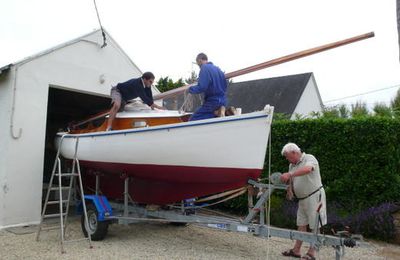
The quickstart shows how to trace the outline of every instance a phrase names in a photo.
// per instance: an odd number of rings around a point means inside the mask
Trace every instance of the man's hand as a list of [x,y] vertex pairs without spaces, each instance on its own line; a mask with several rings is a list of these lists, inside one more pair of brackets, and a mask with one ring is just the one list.
[[161,106],[156,105],[158,104],[153,103],[150,107],[152,107],[150,108],[154,110],[156,108],[161,110],[165,110],[167,109]]
[[283,173],[280,178],[280,180],[284,183],[288,183],[289,179],[291,178],[291,174],[287,172],[288,173]]

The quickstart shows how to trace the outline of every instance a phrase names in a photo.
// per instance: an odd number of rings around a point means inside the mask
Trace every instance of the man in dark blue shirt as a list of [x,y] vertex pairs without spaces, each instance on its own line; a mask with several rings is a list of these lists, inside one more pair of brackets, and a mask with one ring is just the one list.
[[204,102],[202,106],[198,109],[195,112],[190,118],[190,121],[206,119],[211,118],[218,116],[224,116],[225,114],[226,99],[227,81],[224,74],[219,67],[216,66],[209,62],[207,56],[203,53],[199,53],[196,58],[196,63],[200,66],[200,70],[199,77],[197,85],[191,86],[189,89],[189,93],[194,94],[204,93]]
[[122,83],[118,83],[116,87],[112,87],[111,91],[112,107],[110,111],[107,127],[107,131],[111,130],[113,121],[118,111],[122,111],[127,101],[135,98],[140,97],[143,102],[152,108],[164,109],[163,107],[159,106],[153,102],[153,99],[151,87],[154,82],[155,77],[153,73],[149,72],[145,72],[140,78],[134,78]]

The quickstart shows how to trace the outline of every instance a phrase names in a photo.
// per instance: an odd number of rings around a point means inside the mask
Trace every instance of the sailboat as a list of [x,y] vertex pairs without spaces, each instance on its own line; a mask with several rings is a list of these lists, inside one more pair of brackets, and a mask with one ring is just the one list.
[[76,139],[80,139],[77,154],[81,166],[88,170],[82,175],[88,189],[94,189],[95,182],[94,174],[101,173],[101,179],[100,190],[109,197],[115,199],[122,198],[124,185],[123,181],[126,177],[130,178],[129,192],[134,201],[138,203],[155,204],[162,205],[181,201],[188,198],[199,197],[242,187],[246,185],[249,179],[257,179],[262,172],[273,113],[273,107],[267,106],[261,111],[245,114],[214,118],[197,121],[187,121],[190,114],[177,111],[159,110],[152,110],[145,105],[137,102],[132,105],[128,106],[125,111],[117,114],[113,127],[114,131],[105,131],[107,116],[94,118],[76,126],[67,133],[61,132],[57,134],[57,143],[64,136],[60,150],[61,154],[68,159],[72,159],[74,155]]
[[[273,106],[266,105],[263,110],[245,114],[194,121],[187,121],[191,114],[178,111],[152,110],[144,104],[135,102],[116,115],[113,126],[114,131],[105,131],[108,113],[102,113],[70,126],[67,132],[57,133],[56,141],[63,156],[71,160],[74,156],[76,142],[79,138],[79,147],[76,151],[81,166],[86,169],[83,175],[86,190],[95,190],[95,175],[101,175],[100,191],[112,199],[119,199],[123,198],[124,180],[129,177],[129,194],[135,202],[140,203],[162,205],[181,201],[186,199],[214,194],[246,186],[250,179],[256,180],[262,173],[273,113]],[[305,50],[226,74],[227,79],[341,46],[375,36],[372,32],[340,41]],[[187,86],[156,95],[154,99],[161,99],[181,93],[186,90]]]

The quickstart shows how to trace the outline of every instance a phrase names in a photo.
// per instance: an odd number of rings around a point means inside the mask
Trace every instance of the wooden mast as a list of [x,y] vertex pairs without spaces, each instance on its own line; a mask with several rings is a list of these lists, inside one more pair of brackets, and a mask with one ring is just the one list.
[[[277,65],[297,59],[318,53],[324,51],[335,48],[369,38],[374,37],[374,32],[370,32],[365,34],[364,34],[353,37],[339,41],[331,43],[305,50],[281,57],[273,59],[269,61],[258,64],[245,68],[225,74],[225,76],[227,79],[239,76],[246,74],[269,67]],[[174,96],[183,92],[191,86],[188,85],[161,93],[154,96],[153,99],[156,100]],[[95,119],[101,118],[106,116],[109,114],[109,110],[102,112],[97,114],[85,120],[76,123],[71,126],[76,127],[83,124],[87,123]]]
[[[273,59],[272,60],[255,65],[225,74],[225,76],[227,79],[243,75],[269,67],[277,65],[297,59],[301,58],[318,53],[324,51],[335,48],[369,38],[374,37],[374,32],[370,32],[365,34],[364,34],[327,44],[309,49],[290,54],[285,56]],[[154,100],[162,99],[168,97],[174,96],[183,92],[191,86],[185,86],[168,91],[158,94],[153,97]]]

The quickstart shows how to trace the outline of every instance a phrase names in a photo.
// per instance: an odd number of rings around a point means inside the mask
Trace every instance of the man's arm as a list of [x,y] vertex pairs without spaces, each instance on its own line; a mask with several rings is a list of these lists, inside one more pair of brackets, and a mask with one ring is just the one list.
[[144,90],[146,97],[147,95],[148,100],[149,100],[153,103],[154,103],[153,98],[152,91],[151,87],[145,87]]
[[153,100],[151,88],[147,87],[143,87],[145,88],[140,88],[138,95],[142,100],[145,103],[149,106],[150,106],[154,103]]
[[305,175],[311,173],[313,170],[313,166],[305,166],[303,167],[302,167],[293,172],[288,172],[281,175],[281,181],[285,183],[287,183],[291,176],[292,177],[297,177]]
[[189,93],[194,94],[198,94],[202,93],[206,91],[210,83],[210,79],[206,69],[201,69],[199,76],[199,79],[197,85],[189,87]]
[[151,100],[152,104],[150,105],[149,105],[152,109],[156,108],[159,109],[164,110],[165,108],[154,103],[153,98],[152,91],[151,87],[145,87],[145,93],[149,100]]

